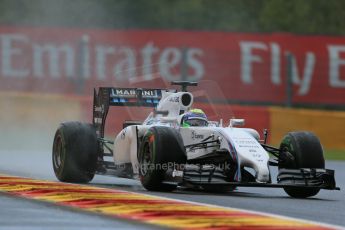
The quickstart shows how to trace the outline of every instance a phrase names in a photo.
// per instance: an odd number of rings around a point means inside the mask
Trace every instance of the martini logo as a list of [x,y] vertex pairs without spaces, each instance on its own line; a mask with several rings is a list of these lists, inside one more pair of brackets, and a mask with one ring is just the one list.
[[144,89],[143,90],[139,89],[124,88],[122,89],[112,89],[111,96],[114,97],[127,97],[125,98],[132,97],[136,97],[140,92],[142,96],[144,98],[157,98],[159,97],[157,92],[156,90]]
[[112,89],[112,93],[111,96],[116,97],[129,97],[127,96],[131,97],[136,96],[136,90],[134,89]]
[[158,95],[156,90],[142,90],[141,93],[142,97],[147,98],[157,98],[158,96]]

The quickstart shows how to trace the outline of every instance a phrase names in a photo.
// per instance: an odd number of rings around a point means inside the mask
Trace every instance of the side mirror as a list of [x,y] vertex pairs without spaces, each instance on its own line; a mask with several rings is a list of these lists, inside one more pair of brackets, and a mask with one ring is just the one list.
[[242,126],[245,124],[245,119],[230,119],[229,126],[229,127]]

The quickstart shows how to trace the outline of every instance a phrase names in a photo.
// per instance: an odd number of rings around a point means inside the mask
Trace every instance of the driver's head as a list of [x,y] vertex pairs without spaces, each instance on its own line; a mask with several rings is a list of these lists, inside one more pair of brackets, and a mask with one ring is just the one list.
[[206,114],[200,109],[191,109],[191,110],[184,114],[181,120],[182,127],[199,126],[207,126],[208,124],[208,120]]

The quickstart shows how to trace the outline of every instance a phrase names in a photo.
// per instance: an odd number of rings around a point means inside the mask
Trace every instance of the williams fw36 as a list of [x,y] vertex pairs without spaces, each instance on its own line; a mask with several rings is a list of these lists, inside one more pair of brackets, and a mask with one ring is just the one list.
[[[56,176],[61,181],[69,182],[86,183],[92,180],[95,174],[112,175],[117,177],[138,179],[147,190],[157,191],[172,191],[179,186],[218,192],[229,191],[241,186],[252,187],[276,187],[283,188],[288,195],[299,198],[304,198],[316,195],[322,189],[337,190],[333,170],[325,169],[325,162],[322,147],[318,138],[310,132],[290,132],[283,137],[279,147],[274,147],[266,144],[267,134],[261,139],[259,133],[253,129],[240,127],[244,124],[244,119],[230,119],[229,126],[224,127],[221,121],[209,121],[202,110],[193,108],[193,94],[187,91],[187,86],[197,86],[195,82],[178,81],[171,84],[181,86],[181,91],[173,89],[114,88],[108,87],[102,87],[94,91],[93,120],[92,124],[77,122],[68,122],[62,123],[56,132],[53,145],[53,165]],[[109,109],[113,106],[141,106],[154,108],[144,121],[123,121],[123,128],[116,136],[114,141],[104,139],[105,123]],[[278,176],[273,184],[270,167],[278,167]]]

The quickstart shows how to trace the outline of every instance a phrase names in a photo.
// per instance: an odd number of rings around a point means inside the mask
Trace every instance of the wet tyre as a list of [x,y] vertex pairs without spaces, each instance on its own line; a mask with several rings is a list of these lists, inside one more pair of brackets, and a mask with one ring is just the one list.
[[139,174],[141,183],[145,189],[153,191],[171,191],[177,188],[177,184],[172,184],[164,183],[165,176],[168,169],[172,169],[172,166],[178,164],[185,164],[187,159],[186,156],[182,138],[178,131],[169,127],[158,127],[152,127],[147,131],[142,140],[138,155],[139,167]]
[[53,166],[56,177],[61,181],[65,182],[86,183],[92,180],[95,174],[97,164],[98,146],[97,138],[95,129],[92,124],[77,122],[67,122],[60,125],[55,134],[53,145],[52,156]]
[[[289,132],[283,139],[280,146],[280,149],[284,149],[284,148],[292,154],[295,159],[287,164],[279,165],[279,168],[297,169],[300,168],[325,168],[325,162],[323,154],[323,150],[319,140],[313,133],[307,132]],[[309,197],[314,196],[321,190],[317,188],[284,188],[285,191],[289,196],[297,198],[305,198]]]

